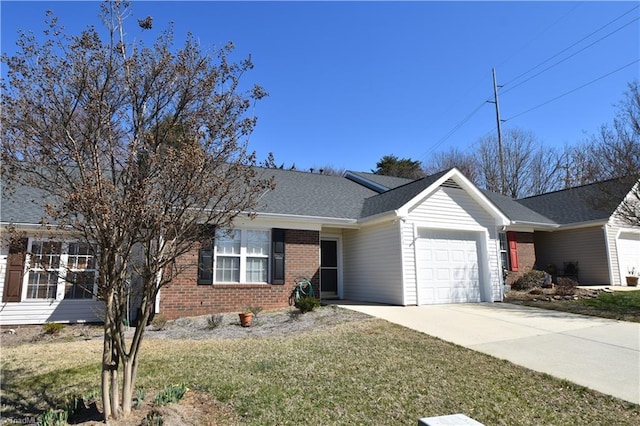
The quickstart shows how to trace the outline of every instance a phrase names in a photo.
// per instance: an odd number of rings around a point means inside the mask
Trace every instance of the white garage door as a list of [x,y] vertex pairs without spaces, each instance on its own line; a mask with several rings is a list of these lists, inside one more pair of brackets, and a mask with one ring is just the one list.
[[473,232],[420,229],[416,246],[418,273],[418,284],[419,304],[481,302],[479,263],[479,253],[478,234]]
[[628,275],[628,270],[632,267],[636,267],[636,273],[640,272],[638,269],[640,268],[640,233],[623,232],[619,236],[617,242],[618,261],[619,261],[621,277],[621,284],[626,286],[625,276]]

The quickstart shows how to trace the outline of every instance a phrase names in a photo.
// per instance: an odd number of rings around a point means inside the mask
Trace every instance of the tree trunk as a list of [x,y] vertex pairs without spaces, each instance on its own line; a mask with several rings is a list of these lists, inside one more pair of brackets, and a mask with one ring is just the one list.
[[132,405],[133,393],[135,386],[135,366],[134,359],[130,358],[124,361],[123,370],[122,405],[122,411],[124,416],[130,414]]
[[120,400],[118,379],[119,363],[119,358],[115,348],[115,344],[112,342],[113,351],[112,352],[112,361],[110,390],[111,396],[111,410],[113,418],[117,419],[121,417],[121,413]]
[[111,340],[105,328],[104,339],[101,378],[101,384],[102,400],[104,416],[104,420],[106,421],[110,419],[112,415],[110,393],[110,381],[112,364],[111,359],[112,350],[111,349]]

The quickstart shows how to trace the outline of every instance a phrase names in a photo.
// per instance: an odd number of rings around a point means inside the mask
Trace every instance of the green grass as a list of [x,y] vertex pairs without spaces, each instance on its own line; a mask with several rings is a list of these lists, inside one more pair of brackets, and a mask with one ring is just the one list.
[[638,291],[622,291],[610,293],[600,293],[597,298],[593,299],[565,300],[549,302],[545,301],[526,301],[522,303],[525,305],[574,313],[627,321],[640,322],[640,290]]
[[[290,337],[199,341],[177,340],[146,340],[143,350],[143,357],[137,385],[158,390],[176,383],[182,383],[233,408],[238,424],[260,425],[277,424],[354,424],[415,425],[419,417],[463,413],[487,425],[576,424],[605,425],[640,425],[640,407],[543,374],[538,373],[374,318],[328,327],[321,331],[302,333]],[[69,394],[80,394],[98,386],[100,341],[41,344],[37,362],[33,362],[35,344],[3,349],[3,410],[9,410],[10,417],[24,416],[29,408],[59,403]],[[35,404],[44,398],[45,404]]]

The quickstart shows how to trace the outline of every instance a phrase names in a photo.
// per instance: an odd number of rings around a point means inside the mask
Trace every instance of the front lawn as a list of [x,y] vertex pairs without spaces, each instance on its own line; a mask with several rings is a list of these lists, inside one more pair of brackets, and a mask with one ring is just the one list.
[[634,291],[615,291],[610,293],[602,292],[595,297],[580,298],[574,299],[570,298],[557,300],[552,297],[538,294],[530,294],[527,292],[515,292],[511,291],[506,294],[506,301],[509,301],[539,308],[556,310],[579,314],[595,316],[605,318],[636,322],[640,322],[640,290]]
[[[194,391],[218,402],[228,416],[221,423],[260,425],[343,424],[415,425],[419,417],[463,413],[487,425],[578,424],[603,425],[640,425],[640,407],[558,379],[511,364],[378,319],[366,319],[327,326],[287,336],[205,340],[149,339],[144,342],[142,363],[137,385],[149,390],[158,390],[172,384],[184,384]],[[67,396],[87,394],[97,389],[99,380],[100,340],[23,344],[2,349],[2,417],[20,418],[62,403]]]

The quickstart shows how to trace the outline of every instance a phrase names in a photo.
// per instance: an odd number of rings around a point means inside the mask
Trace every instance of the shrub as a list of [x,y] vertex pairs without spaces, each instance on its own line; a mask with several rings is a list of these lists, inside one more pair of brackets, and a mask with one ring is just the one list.
[[579,284],[578,282],[570,278],[566,277],[559,277],[557,280],[557,284],[555,294],[563,296],[568,296],[576,294],[576,288]]
[[146,397],[146,391],[145,389],[141,387],[136,390],[136,398],[134,404],[134,408],[139,408],[142,404],[144,400]]
[[245,310],[252,313],[255,319],[257,319],[260,312],[262,312],[263,308],[260,306],[250,306]]
[[36,423],[37,426],[62,426],[67,425],[68,416],[68,412],[63,410],[58,410],[50,409],[39,417]]
[[548,274],[543,271],[536,270],[532,270],[525,273],[512,284],[511,288],[514,290],[527,290],[531,289],[535,287],[543,287],[548,279],[547,278]]
[[317,298],[310,296],[304,296],[298,301],[297,306],[301,313],[306,313],[312,311],[320,306],[320,302]]
[[155,327],[156,330],[162,330],[166,326],[167,322],[168,321],[166,316],[161,314],[157,315],[156,314],[151,322],[151,325]]
[[154,400],[156,404],[161,406],[166,404],[179,402],[183,397],[187,390],[188,390],[186,386],[182,385],[173,385],[163,389]]
[[43,332],[48,335],[56,335],[60,332],[65,328],[64,324],[58,323],[45,323],[43,326]]
[[207,318],[207,328],[210,329],[214,329],[221,325],[223,321],[223,315],[219,314],[214,314],[216,315],[212,315]]
[[152,411],[147,414],[147,415],[143,420],[141,424],[141,426],[163,426],[164,422],[161,413],[160,413],[156,411]]

